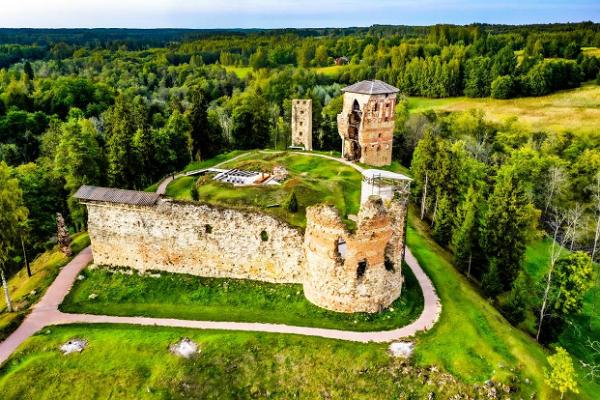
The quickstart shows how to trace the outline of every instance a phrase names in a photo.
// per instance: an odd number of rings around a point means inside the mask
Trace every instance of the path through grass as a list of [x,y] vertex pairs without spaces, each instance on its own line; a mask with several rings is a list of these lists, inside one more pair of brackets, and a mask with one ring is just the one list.
[[[403,271],[406,280],[401,297],[382,313],[357,313],[349,314],[330,311],[314,305],[305,298],[301,284],[276,284],[257,281],[221,278],[207,278],[181,274],[172,274],[161,272],[159,277],[148,274],[141,275],[131,270],[116,272],[103,268],[85,269],[82,274],[87,278],[77,282],[61,306],[61,310],[66,312],[126,316],[142,316],[199,320],[253,322],[278,323],[293,325],[363,331],[392,329],[406,325],[415,320],[423,311],[423,298],[419,285],[410,269],[404,264]],[[96,294],[97,298],[90,300],[91,294]]]

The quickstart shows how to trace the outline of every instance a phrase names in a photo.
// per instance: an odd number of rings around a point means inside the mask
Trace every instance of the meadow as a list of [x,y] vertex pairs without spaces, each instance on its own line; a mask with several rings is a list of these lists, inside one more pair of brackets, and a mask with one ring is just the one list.
[[600,86],[593,84],[586,84],[576,89],[566,90],[545,96],[537,97],[527,97],[504,100],[488,98],[475,98],[461,97],[434,99],[419,97],[411,97],[407,100],[410,113],[416,113],[428,110],[445,111],[452,112],[479,109],[484,111],[487,118],[493,121],[500,122],[516,118],[526,129],[534,131],[546,131],[551,130],[557,132],[569,131],[575,133],[596,133],[600,127]]

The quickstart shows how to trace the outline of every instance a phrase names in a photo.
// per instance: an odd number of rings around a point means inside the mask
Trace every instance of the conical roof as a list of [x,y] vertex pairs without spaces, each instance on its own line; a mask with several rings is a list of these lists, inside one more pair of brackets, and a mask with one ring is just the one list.
[[342,92],[348,92],[353,93],[373,95],[382,94],[387,94],[398,93],[399,89],[384,82],[380,80],[364,80],[351,85],[346,87],[342,89]]

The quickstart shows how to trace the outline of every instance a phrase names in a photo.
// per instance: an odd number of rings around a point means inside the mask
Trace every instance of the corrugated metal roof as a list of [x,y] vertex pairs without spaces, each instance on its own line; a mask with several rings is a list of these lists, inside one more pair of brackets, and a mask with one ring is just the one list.
[[346,87],[342,89],[342,92],[346,92],[372,95],[375,94],[390,94],[399,92],[399,89],[384,82],[380,80],[364,80],[351,85]]
[[139,205],[154,205],[160,197],[160,195],[156,193],[130,190],[111,188],[82,185],[74,195],[75,198],[84,201],[91,201]]

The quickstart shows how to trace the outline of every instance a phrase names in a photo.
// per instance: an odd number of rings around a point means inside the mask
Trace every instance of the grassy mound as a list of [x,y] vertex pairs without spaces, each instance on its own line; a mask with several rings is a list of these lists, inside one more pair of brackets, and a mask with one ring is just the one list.
[[[199,200],[206,203],[224,206],[260,209],[295,226],[306,227],[306,207],[320,203],[328,203],[336,206],[348,226],[352,227],[353,223],[347,217],[358,212],[360,200],[361,175],[354,169],[337,161],[288,152],[261,152],[255,151],[219,166],[223,168],[235,168],[253,171],[271,171],[274,166],[283,165],[289,172],[289,178],[280,185],[235,187],[231,184],[215,181],[209,176],[199,178],[198,186]],[[196,181],[196,177],[181,177],[170,183],[165,195],[177,199],[192,200],[191,190]],[[292,191],[296,193],[299,205],[298,213],[290,213],[282,206]]]
[[[404,264],[405,285],[400,297],[384,312],[375,314],[363,313],[348,314],[329,311],[314,305],[305,298],[301,284],[276,284],[247,280],[197,277],[191,275],[162,273],[158,276],[134,274],[113,272],[104,268],[87,269],[82,272],[86,279],[77,282],[61,306],[65,312],[130,316],[144,316],[202,320],[279,323],[293,325],[363,331],[391,329],[406,325],[416,319],[423,309],[423,297],[417,281],[409,268]],[[90,301],[89,297],[93,292],[98,297]]]

